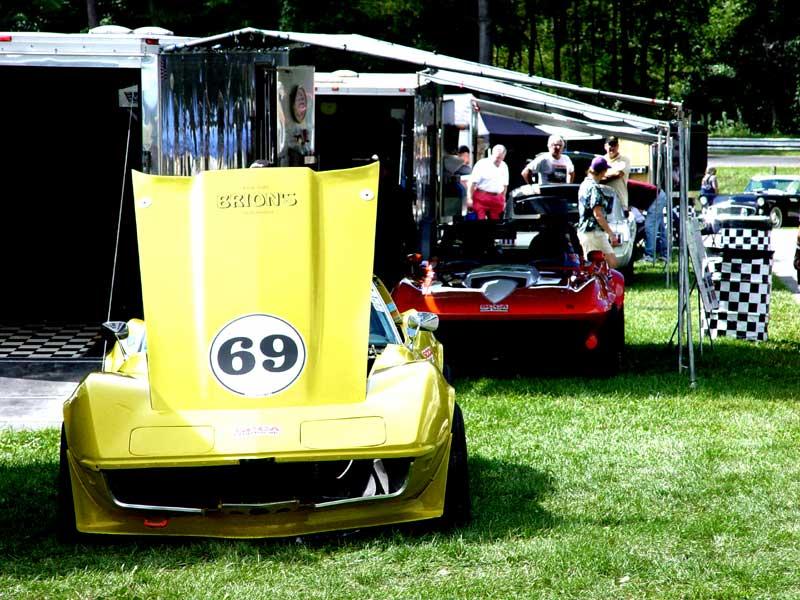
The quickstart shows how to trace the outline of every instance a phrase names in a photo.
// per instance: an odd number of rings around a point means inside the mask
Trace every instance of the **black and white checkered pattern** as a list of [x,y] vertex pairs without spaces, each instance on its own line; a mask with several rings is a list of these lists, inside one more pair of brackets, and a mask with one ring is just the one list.
[[764,258],[755,258],[749,259],[734,257],[727,260],[721,260],[709,261],[709,266],[712,270],[712,280],[717,281],[733,281],[748,282],[771,283],[772,267],[772,260]]
[[771,290],[771,282],[749,281],[733,281],[722,279],[715,288],[719,302],[719,310],[734,313],[761,314],[768,314]]
[[712,273],[711,277],[719,303],[719,308],[705,315],[704,329],[712,338],[729,337],[754,341],[767,341],[772,277],[771,229],[767,225],[750,228],[737,225],[729,227],[720,227],[719,232],[711,237],[711,246],[722,255],[709,262]]
[[99,357],[102,353],[102,343],[99,325],[71,324],[30,324],[26,325],[12,324],[0,325],[0,359],[55,359],[64,360],[94,357]]
[[722,227],[717,233],[710,235],[712,248],[732,250],[747,250],[762,251],[771,249],[771,231],[735,227],[731,228]]
[[754,341],[765,341],[767,337],[767,327],[769,319],[769,314],[764,312],[755,314],[749,313],[741,313],[718,310],[711,313],[705,326],[710,332],[712,338],[723,337],[728,337]]

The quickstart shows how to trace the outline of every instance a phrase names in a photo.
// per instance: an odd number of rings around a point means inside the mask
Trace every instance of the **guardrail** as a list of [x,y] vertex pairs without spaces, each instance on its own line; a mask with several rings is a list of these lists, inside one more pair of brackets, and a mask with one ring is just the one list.
[[708,138],[708,148],[709,152],[714,151],[723,153],[728,152],[751,151],[756,152],[764,150],[783,151],[796,151],[800,152],[800,138]]

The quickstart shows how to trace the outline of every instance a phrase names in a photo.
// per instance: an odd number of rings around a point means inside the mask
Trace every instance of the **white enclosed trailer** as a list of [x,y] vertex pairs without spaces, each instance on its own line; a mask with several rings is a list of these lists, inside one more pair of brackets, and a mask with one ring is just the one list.
[[0,359],[63,358],[84,357],[96,334],[98,324],[110,316],[131,317],[142,311],[129,173],[133,169],[159,174],[187,175],[201,170],[243,167],[260,158],[279,165],[314,165],[313,69],[288,67],[288,51],[283,44],[264,45],[263,37],[237,33],[211,41],[180,37],[160,28],[130,29],[103,27],[84,34],[0,32],[0,118],[3,132],[0,156],[4,177],[2,200],[5,213],[0,225],[0,267],[6,292],[0,301]]

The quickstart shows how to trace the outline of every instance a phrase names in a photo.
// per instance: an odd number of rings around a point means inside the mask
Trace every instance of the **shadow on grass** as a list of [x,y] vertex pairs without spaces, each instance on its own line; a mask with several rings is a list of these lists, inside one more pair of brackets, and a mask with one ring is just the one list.
[[554,487],[550,476],[527,465],[473,456],[469,460],[473,505],[473,521],[466,527],[450,531],[432,532],[427,528],[408,526],[369,528],[356,531],[313,535],[296,538],[253,540],[218,540],[199,538],[173,538],[110,536],[98,536],[85,543],[66,545],[59,543],[55,538],[56,482],[58,468],[56,462],[14,466],[0,466],[0,552],[3,558],[0,574],[20,579],[59,577],[78,570],[117,570],[122,563],[169,568],[212,561],[233,551],[239,556],[263,556],[266,551],[272,560],[315,562],[326,555],[318,550],[331,550],[339,547],[356,548],[379,545],[394,546],[399,543],[408,546],[429,544],[434,539],[444,544],[464,538],[501,539],[511,534],[531,534],[557,525],[557,519],[542,507],[541,503]]
[[[490,394],[517,394],[527,389],[537,389],[543,392],[569,394],[579,389],[595,390],[599,393],[620,393],[634,400],[638,394],[644,398],[654,393],[684,395],[691,393],[688,368],[688,354],[684,347],[682,362],[684,369],[678,370],[678,346],[664,343],[628,344],[619,373],[606,377],[586,376],[580,362],[546,355],[522,365],[493,362],[471,369],[468,376],[457,377],[453,382],[457,393]],[[740,396],[775,401],[798,401],[797,377],[800,372],[800,341],[779,340],[758,344],[741,340],[725,339],[714,340],[712,347],[706,338],[701,352],[699,346],[694,345],[697,391],[713,394],[735,393]]]

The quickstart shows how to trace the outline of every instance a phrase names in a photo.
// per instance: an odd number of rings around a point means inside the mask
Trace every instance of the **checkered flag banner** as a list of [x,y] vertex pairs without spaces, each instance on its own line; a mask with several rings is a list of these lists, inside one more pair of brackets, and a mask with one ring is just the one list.
[[716,288],[720,311],[750,315],[768,314],[771,290],[771,282],[735,281],[721,280]]
[[767,312],[755,314],[733,312],[718,310],[711,313],[708,317],[705,326],[712,339],[720,337],[727,337],[755,341],[766,341],[768,336],[767,328],[769,316]]
[[718,231],[710,236],[710,246],[717,249],[728,250],[763,251],[767,251],[771,250],[771,231],[737,227],[731,228],[725,227],[721,227]]
[[713,260],[708,263],[712,271],[712,280],[717,281],[743,281],[748,282],[771,283],[772,267],[772,258],[740,258],[732,257],[727,260]]
[[771,228],[767,225],[748,227],[741,222],[722,223],[717,233],[712,235],[711,245],[719,255],[709,261],[713,286],[719,302],[718,308],[705,314],[703,328],[712,338],[725,337],[755,341],[767,341],[768,335],[769,309],[772,279]]

